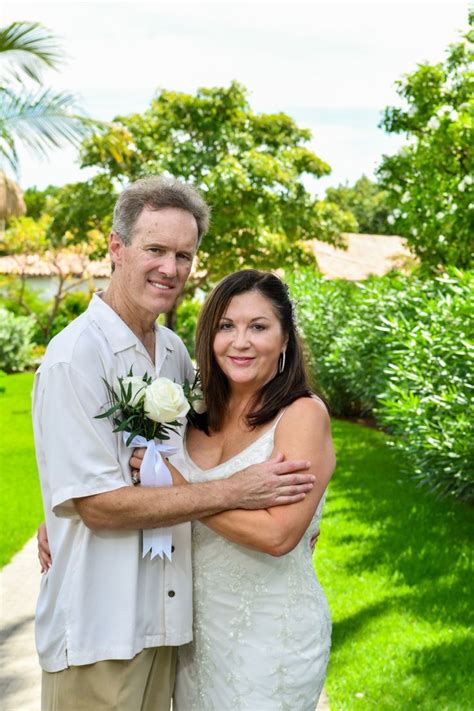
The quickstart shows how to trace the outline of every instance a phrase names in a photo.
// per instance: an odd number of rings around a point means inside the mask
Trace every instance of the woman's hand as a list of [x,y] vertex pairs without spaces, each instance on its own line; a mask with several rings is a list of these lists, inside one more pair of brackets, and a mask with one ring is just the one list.
[[38,550],[38,556],[40,563],[41,569],[41,573],[45,572],[51,567],[52,563],[52,558],[47,535],[47,531],[45,523],[41,523],[39,527],[37,532]]
[[132,451],[131,459],[130,457],[129,463],[131,470],[132,480],[135,486],[136,485],[140,484],[140,468],[147,448],[137,448]]

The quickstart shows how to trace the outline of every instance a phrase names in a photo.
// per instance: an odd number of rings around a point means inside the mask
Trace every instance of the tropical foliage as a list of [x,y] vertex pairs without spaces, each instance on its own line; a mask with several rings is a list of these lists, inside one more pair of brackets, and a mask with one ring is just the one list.
[[58,69],[62,56],[61,48],[52,34],[39,23],[29,22],[15,22],[0,28],[0,167],[7,168],[17,173],[19,167],[18,144],[22,143],[38,154],[45,155],[50,148],[56,147],[65,142],[77,143],[87,130],[87,119],[78,115],[75,98],[71,94],[54,91],[43,86],[43,73],[45,69]]

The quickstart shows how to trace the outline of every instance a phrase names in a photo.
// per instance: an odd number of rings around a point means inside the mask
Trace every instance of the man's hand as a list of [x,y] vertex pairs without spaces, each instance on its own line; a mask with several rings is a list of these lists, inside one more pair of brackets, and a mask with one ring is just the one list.
[[284,461],[284,455],[278,453],[274,458],[258,464],[252,465],[230,477],[227,481],[235,487],[235,494],[238,502],[235,507],[247,509],[265,509],[273,506],[291,504],[302,500],[313,487],[315,477],[307,473],[311,463],[306,460],[296,460]]
[[[315,477],[306,473],[310,466],[310,462],[303,460],[284,461],[284,455],[279,454],[272,459],[258,464],[252,465],[231,476],[226,482],[231,489],[232,503],[232,508],[255,509],[262,509],[277,505],[291,504],[302,500],[313,487]],[[142,448],[134,449],[129,463],[132,470],[132,474],[139,478],[139,470],[146,450]]]
[[40,563],[41,569],[41,573],[45,572],[51,567],[52,563],[52,559],[48,541],[46,525],[43,522],[39,527],[37,532],[38,550],[38,556]]

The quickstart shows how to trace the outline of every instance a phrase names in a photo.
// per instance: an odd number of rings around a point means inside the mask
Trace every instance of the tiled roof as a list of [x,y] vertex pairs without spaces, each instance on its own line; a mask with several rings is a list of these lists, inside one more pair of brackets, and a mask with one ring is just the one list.
[[[347,250],[336,248],[326,243],[315,240],[313,242],[314,253],[320,270],[329,278],[344,278],[350,280],[366,279],[370,274],[381,275],[396,267],[412,262],[413,258],[403,239],[397,236],[389,236],[362,234],[344,234],[348,246]],[[62,273],[74,276],[109,277],[111,273],[110,257],[95,261],[91,261],[79,254],[63,253],[58,259],[56,267],[50,260],[41,258],[37,255],[16,255],[0,257],[0,274],[25,274],[32,277],[48,277],[56,275],[60,269]]]
[[111,272],[110,258],[107,257],[101,260],[91,261],[79,254],[71,253],[64,253],[59,255],[55,264],[49,259],[44,259],[37,255],[12,255],[0,257],[0,274],[18,275],[23,274],[33,277],[48,277],[57,275],[60,272],[66,275],[76,276],[109,277]]

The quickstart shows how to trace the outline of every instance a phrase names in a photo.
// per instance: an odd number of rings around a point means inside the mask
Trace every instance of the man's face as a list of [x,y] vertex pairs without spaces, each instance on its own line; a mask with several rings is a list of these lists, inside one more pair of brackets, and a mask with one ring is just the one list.
[[121,296],[126,303],[153,316],[170,311],[183,288],[191,270],[193,259],[197,249],[198,231],[195,218],[187,211],[177,208],[164,208],[156,211],[144,208],[137,221],[131,239],[131,244],[127,246],[123,244],[118,236],[113,233],[110,238],[110,252],[115,265],[114,279],[119,285]]

